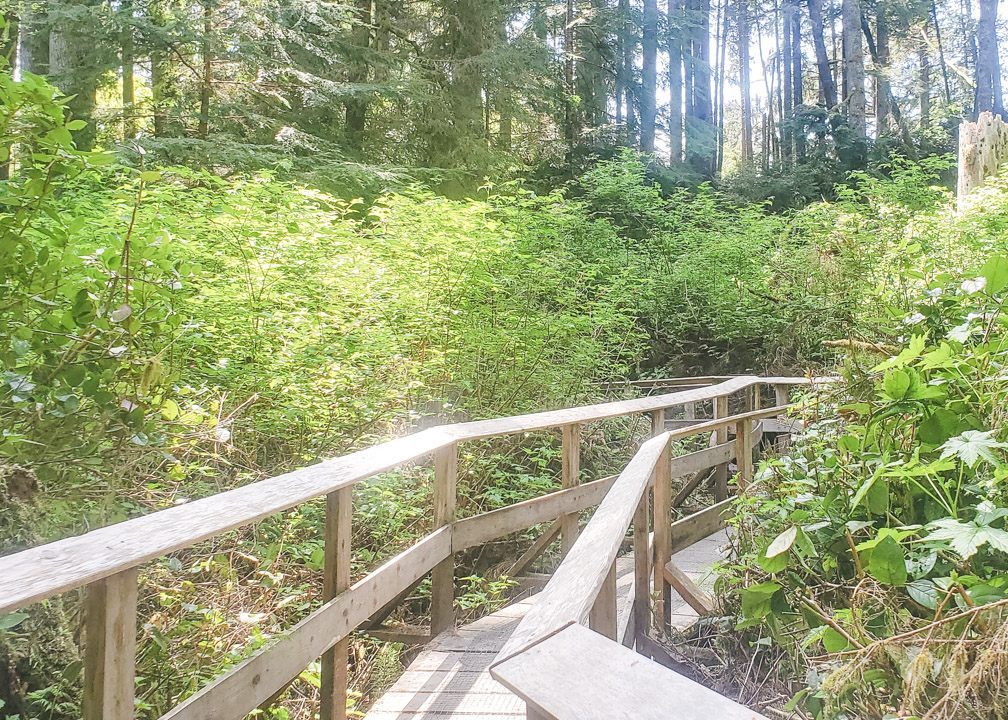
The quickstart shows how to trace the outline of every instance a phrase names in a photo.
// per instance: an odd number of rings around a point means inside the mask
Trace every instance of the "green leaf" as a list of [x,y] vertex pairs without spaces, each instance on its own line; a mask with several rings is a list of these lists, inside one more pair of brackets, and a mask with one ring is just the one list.
[[1008,283],[1008,257],[995,255],[988,259],[981,270],[981,275],[987,280],[986,291],[991,294],[995,294],[1001,291]]
[[155,182],[161,180],[162,176],[161,172],[155,171],[145,171],[140,174],[140,180],[146,183]]
[[954,435],[959,428],[959,415],[945,408],[937,408],[918,426],[918,438],[923,442],[933,445],[941,445]]
[[981,458],[996,466],[1000,465],[1000,459],[993,450],[1008,447],[1006,443],[996,441],[993,437],[994,431],[986,431],[968,430],[957,436],[951,438],[941,445],[942,450],[941,459],[956,456],[972,469],[977,465]]
[[898,587],[905,585],[908,577],[904,552],[900,544],[891,536],[886,536],[872,550],[869,562],[869,572],[880,581]]
[[979,548],[987,544],[994,548],[1003,552],[1008,552],[1008,532],[973,522],[964,523],[951,518],[945,518],[930,524],[934,530],[924,539],[928,541],[946,541],[952,549],[964,559],[968,559],[977,552]]
[[772,607],[771,603],[773,595],[782,587],[777,583],[773,582],[765,582],[741,590],[742,606],[742,614],[747,620],[760,619],[771,613]]
[[161,408],[161,414],[164,419],[168,421],[174,421],[179,415],[180,409],[176,401],[170,398],[163,401]]
[[7,613],[9,614],[0,615],[0,631],[13,629],[23,621],[29,617],[28,613],[22,612]]
[[911,385],[911,379],[909,374],[902,370],[891,370],[886,373],[883,382],[883,388],[886,396],[895,401],[904,399]]

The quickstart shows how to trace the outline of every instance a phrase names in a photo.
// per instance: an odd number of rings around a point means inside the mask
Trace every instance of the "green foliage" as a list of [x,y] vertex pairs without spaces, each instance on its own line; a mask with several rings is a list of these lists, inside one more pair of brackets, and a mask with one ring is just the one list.
[[[847,422],[823,421],[806,433],[789,455],[765,464],[759,475],[759,490],[739,500],[741,554],[729,577],[750,579],[739,590],[742,627],[756,626],[788,654],[799,669],[807,663],[820,678],[801,702],[817,717],[880,717],[897,709],[888,698],[908,698],[908,709],[927,708],[944,696],[959,697],[969,683],[958,671],[938,672],[948,653],[928,646],[924,637],[885,645],[886,653],[872,654],[894,635],[910,633],[943,616],[1008,598],[1008,547],[1004,412],[1008,389],[1002,369],[1008,350],[1008,318],[1003,312],[1008,275],[1005,255],[990,255],[977,276],[956,277],[933,266],[913,277],[922,292],[902,320],[905,339],[897,354],[867,370],[852,367],[847,386],[851,395],[835,408]],[[922,639],[931,664],[915,668],[930,679],[922,684],[897,669],[920,652]],[[847,663],[832,654],[853,648],[870,648]],[[977,662],[981,662],[985,640],[978,639]],[[985,701],[969,695],[975,709]]]

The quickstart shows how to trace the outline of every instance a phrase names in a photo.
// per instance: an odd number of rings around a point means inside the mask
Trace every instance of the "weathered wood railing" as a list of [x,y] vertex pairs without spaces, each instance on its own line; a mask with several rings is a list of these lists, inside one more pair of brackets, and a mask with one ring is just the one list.
[[[682,461],[692,457],[687,467],[713,466],[721,458],[707,450],[671,459],[671,442],[701,433],[716,433],[734,426],[736,437],[734,450],[740,487],[752,480],[754,439],[761,431],[760,421],[786,411],[786,405],[744,413],[662,433],[644,443],[612,486],[579,537],[492,664],[491,675],[526,701],[529,718],[563,720],[598,718],[751,720],[759,715],[674,672],[640,657],[617,642],[615,563],[628,529],[633,526],[634,580],[632,621],[637,642],[646,639],[652,616],[663,626],[668,626],[670,583],[680,584],[675,567],[669,563],[673,550],[690,544],[722,527],[727,499],[682,521],[678,543],[672,537],[676,523],[669,524],[670,479],[683,470]],[[655,590],[654,609],[648,604],[652,586]],[[649,542],[649,519],[654,530],[653,543]],[[654,496],[649,504],[649,488]]]
[[[454,625],[454,557],[459,551],[544,522],[561,519],[564,546],[571,552],[558,573],[562,588],[585,549],[592,547],[599,523],[614,512],[617,522],[605,525],[605,576],[578,590],[580,605],[562,615],[564,622],[580,622],[579,612],[601,595],[612,596],[611,569],[618,525],[624,534],[632,515],[643,523],[642,480],[655,466],[655,519],[669,518],[670,477],[714,466],[717,500],[727,498],[727,462],[737,456],[743,479],[751,473],[753,436],[751,420],[780,412],[780,407],[727,418],[728,396],[746,392],[749,408],[758,408],[756,387],[770,385],[785,399],[788,387],[809,383],[805,378],[763,378],[744,376],[668,394],[512,417],[439,426],[339,458],[172,508],[0,558],[0,614],[73,589],[85,587],[84,720],[125,720],[133,717],[139,565],[325,495],[326,506],[323,604],[271,644],[223,674],[163,716],[175,720],[240,718],[269,702],[317,658],[322,658],[321,718],[327,720],[346,716],[347,648],[349,634],[431,572],[431,634],[436,634]],[[516,505],[457,520],[455,495],[459,442],[553,428],[562,429],[562,489]],[[434,457],[434,530],[425,537],[350,586],[352,490],[356,483],[428,455]],[[650,412],[654,436],[618,479],[610,478],[579,484],[579,437],[582,423]],[[696,423],[671,433],[664,433],[665,410],[675,407],[691,408],[711,400],[715,421]],[[675,543],[667,521],[655,522],[654,571],[667,608],[668,584],[661,573]],[[713,430],[716,440],[710,448],[669,460],[668,441]],[[601,503],[589,527],[593,535],[577,543],[577,513]],[[638,571],[637,632],[646,624],[647,584]],[[594,615],[596,625],[611,628],[615,617],[606,599]],[[525,629],[519,637],[532,642],[540,635]],[[733,424],[737,431],[734,444],[728,444],[727,431]]]

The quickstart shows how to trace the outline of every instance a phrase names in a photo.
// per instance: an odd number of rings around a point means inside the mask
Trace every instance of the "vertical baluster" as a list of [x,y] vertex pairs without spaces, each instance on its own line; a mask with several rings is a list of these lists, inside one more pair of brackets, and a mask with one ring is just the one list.
[[589,628],[615,641],[617,637],[616,586],[616,570],[615,563],[613,563],[589,613]]
[[[324,548],[324,569],[323,602],[331,600],[349,587],[351,562],[352,516],[352,485],[327,494],[326,501]],[[348,658],[349,638],[344,638],[322,655],[321,672],[320,715],[323,720],[344,720],[346,716],[348,681]]]
[[653,568],[654,588],[658,596],[655,611],[655,616],[661,624],[661,628],[665,630],[670,626],[671,616],[671,588],[665,579],[664,568],[670,558],[671,548],[671,533],[670,522],[671,500],[670,456],[667,446],[659,458],[654,473],[653,507],[654,543],[654,564]]
[[[716,503],[725,500],[728,496],[727,484],[728,480],[728,469],[727,462],[716,466],[713,477],[714,495]],[[722,395],[713,399],[713,419],[725,419],[728,415],[728,407],[727,396]],[[716,444],[725,444],[728,440],[728,426],[717,428],[715,432]]]
[[85,635],[82,713],[84,720],[132,720],[134,712],[138,569],[132,568],[93,583],[87,586],[84,608]]
[[696,420],[696,402],[689,402],[684,405],[684,418],[687,420]]
[[[435,452],[435,476],[434,493],[435,529],[451,524],[455,521],[458,454],[458,444],[454,443]],[[437,565],[431,573],[431,633],[433,637],[446,630],[454,627],[454,556],[452,555]]]
[[[580,464],[580,450],[581,428],[580,424],[574,423],[562,426],[562,459],[561,476],[562,488],[570,488],[579,484]],[[577,540],[579,530],[579,513],[570,513],[562,517],[561,528],[561,549],[564,557]]]
[[648,526],[648,493],[645,491],[637,508],[633,519],[634,583],[633,618],[633,629],[635,642],[639,648],[640,638],[647,635],[650,622],[650,584],[651,562]]
[[752,422],[747,419],[736,423],[736,436],[735,443],[740,489],[745,489],[752,479],[753,463]]
[[774,385],[775,397],[775,406],[784,406],[790,404],[790,386],[786,385],[778,384]]

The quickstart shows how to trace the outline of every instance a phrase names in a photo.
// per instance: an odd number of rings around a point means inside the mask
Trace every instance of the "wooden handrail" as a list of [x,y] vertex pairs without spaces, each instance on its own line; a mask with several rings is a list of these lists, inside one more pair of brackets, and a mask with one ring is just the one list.
[[[242,717],[277,694],[312,661],[323,654],[323,720],[344,717],[346,639],[352,631],[430,572],[432,577],[432,631],[453,625],[454,553],[545,521],[569,522],[582,510],[599,505],[589,529],[571,551],[577,557],[585,555],[584,541],[606,546],[598,557],[611,561],[592,578],[593,597],[616,598],[611,560],[619,545],[598,523],[610,515],[626,530],[632,515],[638,523],[646,514],[638,500],[652,482],[654,463],[660,455],[667,472],[685,473],[711,467],[724,467],[731,457],[751,455],[751,422],[779,413],[782,406],[726,417],[726,397],[768,381],[747,375],[708,386],[632,400],[437,427],[220,494],[0,558],[0,614],[77,587],[87,586],[84,719],[125,720],[132,717],[137,567],[144,562],[283,511],[314,498],[327,496],[325,586],[322,605],[273,643],[219,677],[164,716],[173,720]],[[460,520],[454,516],[459,442],[559,427],[563,429],[565,482],[562,490],[501,509]],[[351,490],[355,483],[430,454],[434,456],[435,531],[349,587]],[[577,456],[581,423],[650,411],[655,438],[645,443],[621,475],[579,485]],[[661,433],[666,407],[688,407],[713,399],[716,419]],[[718,445],[668,460],[668,445],[673,440],[713,431],[723,438]],[[787,397],[781,387],[809,384],[806,378],[773,378],[779,400]],[[593,614],[593,627],[615,625],[615,615],[603,610]],[[725,443],[729,426],[736,425],[740,439]],[[575,525],[565,532],[568,544],[577,536]],[[583,600],[575,609],[580,622],[586,612]],[[572,565],[564,561],[561,580]]]
[[[222,493],[19,552],[0,557],[0,614],[113,575],[234,529],[255,522],[425,456],[458,442],[551,428],[666,408],[728,395],[765,380],[754,376],[743,376],[700,389],[568,409],[434,427],[427,430]],[[800,385],[809,382],[804,378],[782,378],[780,383]]]

